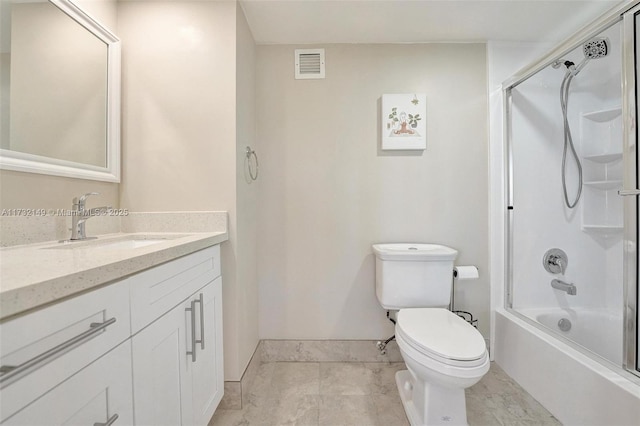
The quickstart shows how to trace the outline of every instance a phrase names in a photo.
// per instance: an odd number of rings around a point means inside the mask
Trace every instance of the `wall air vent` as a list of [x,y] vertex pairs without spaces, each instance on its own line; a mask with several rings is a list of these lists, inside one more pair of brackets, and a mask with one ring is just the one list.
[[295,49],[295,79],[325,79],[325,54],[324,49]]

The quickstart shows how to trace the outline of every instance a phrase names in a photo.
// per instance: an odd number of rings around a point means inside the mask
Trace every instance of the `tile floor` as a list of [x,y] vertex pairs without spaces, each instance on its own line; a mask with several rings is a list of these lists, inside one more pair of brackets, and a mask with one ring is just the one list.
[[[237,425],[262,426],[296,425],[361,426],[369,425],[400,426],[409,425],[399,398],[395,383],[395,372],[405,368],[403,363],[272,362],[261,365],[246,404],[242,410],[217,410],[209,426],[233,426]],[[469,426],[484,425],[556,425],[560,424],[549,412],[512,380],[493,362],[489,373],[477,384],[467,390],[467,411]]]

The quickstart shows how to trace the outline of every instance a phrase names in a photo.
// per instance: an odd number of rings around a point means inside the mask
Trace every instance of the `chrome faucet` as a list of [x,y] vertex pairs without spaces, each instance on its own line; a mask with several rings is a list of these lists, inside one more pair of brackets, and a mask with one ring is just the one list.
[[563,281],[557,279],[553,279],[551,282],[551,286],[556,289],[564,291],[569,295],[575,295],[577,294],[577,290],[575,285],[571,283],[567,283]]
[[95,238],[95,237],[86,237],[85,225],[86,221],[92,217],[111,208],[106,206],[90,209],[86,209],[85,206],[86,199],[90,196],[95,195],[100,195],[94,191],[73,199],[73,209],[71,213],[72,217],[72,229],[71,227],[72,234],[70,240],[83,240]]
[[550,256],[548,261],[551,265],[555,266],[560,269],[560,273],[564,275],[566,268],[565,263],[562,257],[560,256],[552,256],[554,255]]
[[545,269],[549,272],[555,274],[564,274],[566,270],[568,263],[568,258],[566,254],[563,250],[556,248],[552,248],[545,253],[543,257],[543,265]]

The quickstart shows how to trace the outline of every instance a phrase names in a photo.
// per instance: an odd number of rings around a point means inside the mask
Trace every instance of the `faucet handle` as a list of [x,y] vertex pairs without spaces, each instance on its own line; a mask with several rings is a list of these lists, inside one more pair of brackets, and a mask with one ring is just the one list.
[[543,257],[543,265],[546,270],[551,273],[556,274],[564,274],[566,270],[568,263],[568,258],[565,252],[560,249],[556,248],[552,248],[545,253]]
[[95,192],[88,192],[90,193],[86,193],[79,197],[75,197],[73,200],[73,204],[78,206],[80,207],[84,207],[84,204],[86,200],[89,196],[95,195],[99,195],[99,193]]
[[89,196],[96,195],[100,195],[99,193],[95,192],[90,192],[83,195],[79,198],[79,201],[82,202],[86,201],[86,200]]

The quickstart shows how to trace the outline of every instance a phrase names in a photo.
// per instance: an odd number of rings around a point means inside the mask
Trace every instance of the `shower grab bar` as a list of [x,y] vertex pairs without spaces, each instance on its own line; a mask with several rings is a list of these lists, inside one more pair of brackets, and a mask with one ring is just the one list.
[[619,190],[618,193],[621,196],[629,196],[640,195],[640,189],[630,189],[628,190]]

